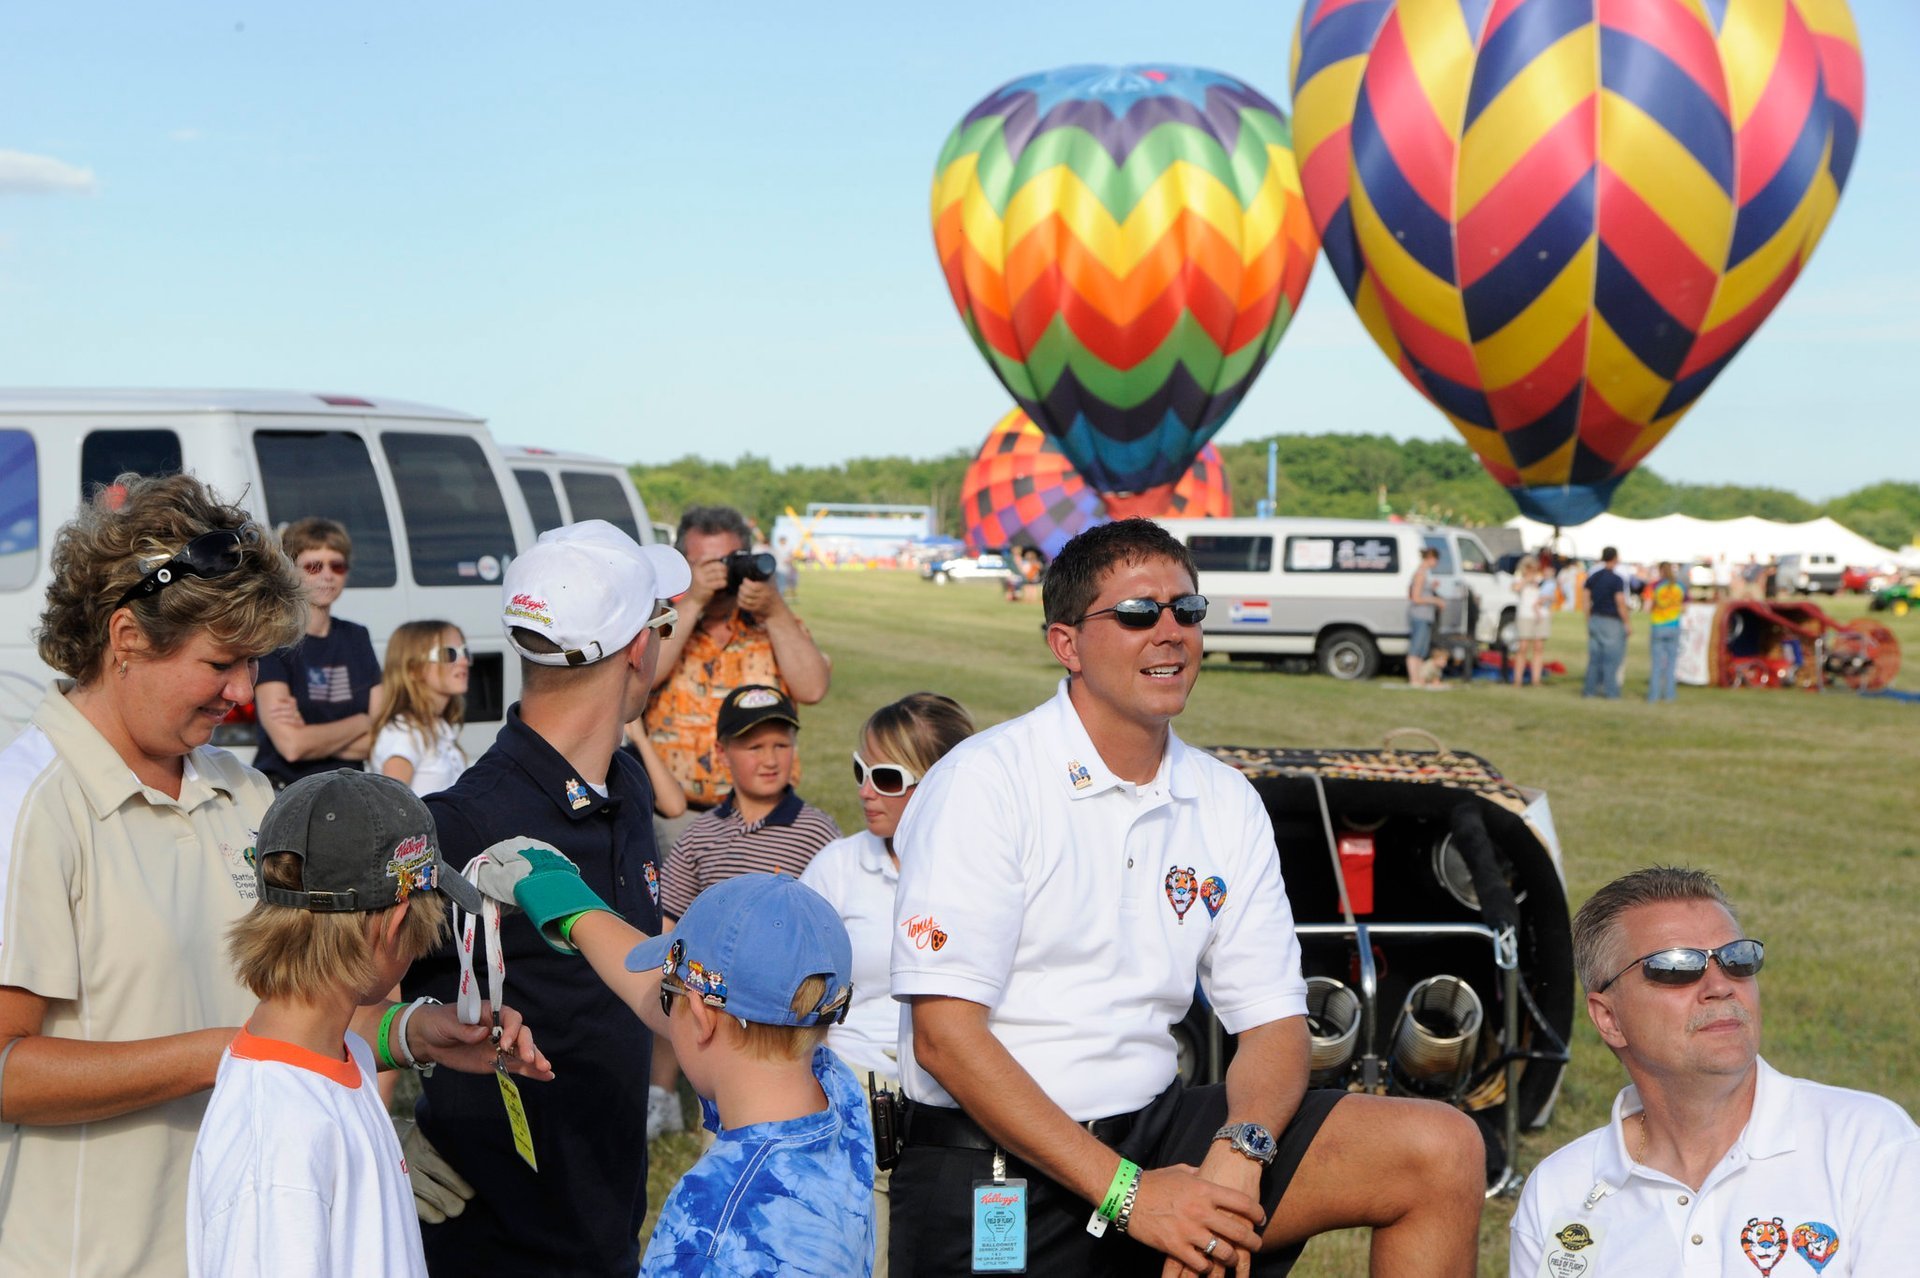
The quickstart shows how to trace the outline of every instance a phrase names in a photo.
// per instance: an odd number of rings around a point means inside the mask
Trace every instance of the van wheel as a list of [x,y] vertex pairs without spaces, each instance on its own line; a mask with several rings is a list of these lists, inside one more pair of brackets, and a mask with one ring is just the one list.
[[951,575],[944,569],[935,571],[931,579],[935,585],[945,586],[951,583]]
[[1340,629],[1331,632],[1321,640],[1316,652],[1318,668],[1322,673],[1344,681],[1368,680],[1377,672],[1380,653],[1369,635],[1357,629]]

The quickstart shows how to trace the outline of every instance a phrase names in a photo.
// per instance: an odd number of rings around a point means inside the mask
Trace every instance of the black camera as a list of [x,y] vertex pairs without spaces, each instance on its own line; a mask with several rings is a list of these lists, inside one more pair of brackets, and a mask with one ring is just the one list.
[[776,561],[772,554],[764,552],[752,552],[743,550],[733,552],[726,556],[724,561],[727,567],[727,592],[735,592],[745,580],[766,581],[773,577],[776,570]]

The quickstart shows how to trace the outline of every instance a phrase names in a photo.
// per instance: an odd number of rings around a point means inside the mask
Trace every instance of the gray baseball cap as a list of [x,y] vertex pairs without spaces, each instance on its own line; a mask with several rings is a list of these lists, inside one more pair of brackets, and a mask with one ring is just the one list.
[[[260,899],[271,904],[319,912],[373,911],[392,907],[416,891],[439,890],[467,911],[480,912],[484,899],[475,886],[448,867],[440,855],[433,817],[407,785],[393,778],[359,771],[339,770],[306,777],[283,789],[266,812],[256,838],[255,876]],[[260,868],[265,856],[283,851],[301,857],[304,891],[266,885]]]

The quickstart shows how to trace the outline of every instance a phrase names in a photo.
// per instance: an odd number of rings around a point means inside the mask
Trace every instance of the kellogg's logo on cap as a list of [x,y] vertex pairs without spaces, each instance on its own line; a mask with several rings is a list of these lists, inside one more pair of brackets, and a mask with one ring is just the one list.
[[526,593],[515,593],[509,600],[504,609],[504,614],[509,617],[522,617],[543,626],[551,626],[553,622],[549,605],[546,600]]

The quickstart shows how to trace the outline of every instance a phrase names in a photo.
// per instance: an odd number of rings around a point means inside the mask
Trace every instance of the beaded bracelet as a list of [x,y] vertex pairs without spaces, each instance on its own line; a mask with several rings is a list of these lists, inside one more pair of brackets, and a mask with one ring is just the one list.
[[389,1034],[394,1018],[406,1007],[411,1005],[395,1004],[388,1007],[379,1024],[375,1044],[377,1061],[384,1069],[397,1070],[403,1067],[392,1055],[389,1045]]

